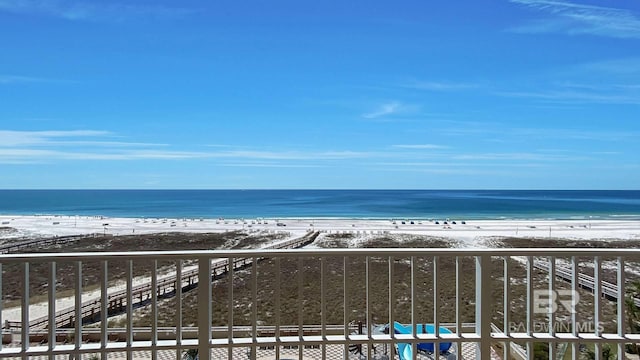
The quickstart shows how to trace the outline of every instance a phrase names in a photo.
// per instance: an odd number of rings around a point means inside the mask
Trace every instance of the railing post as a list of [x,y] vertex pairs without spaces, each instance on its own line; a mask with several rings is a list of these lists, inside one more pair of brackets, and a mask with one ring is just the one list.
[[126,330],[127,352],[126,356],[127,360],[132,360],[133,358],[133,315],[133,297],[132,293],[133,289],[133,260],[129,259],[126,266],[126,307],[127,321]]
[[[100,347],[102,351],[101,356],[102,359],[107,359],[107,354],[106,350],[108,339],[108,313],[109,309],[108,296],[108,261],[104,259],[101,263],[101,277],[100,281],[101,291],[100,309],[101,325],[101,343]],[[55,314],[53,314],[54,320],[55,318]]]
[[[2,350],[3,344],[2,338],[3,336],[4,329],[3,329],[2,312],[2,301],[1,301],[3,297],[2,294],[2,273],[3,275],[2,267],[2,263],[0,263],[0,351]],[[10,330],[8,326],[7,325],[7,330]]]
[[[182,353],[182,328],[183,318],[182,314],[183,310],[182,296],[183,280],[183,260],[179,258],[176,262],[176,280],[175,291],[177,304],[176,315],[176,343],[177,347],[176,352],[176,358],[180,360]],[[190,276],[187,277],[189,285],[191,282],[191,278]]]
[[210,360],[211,358],[210,354],[211,324],[211,312],[212,314],[211,301],[212,292],[211,285],[211,261],[208,257],[204,256],[198,259],[198,264],[199,268],[198,273],[198,301],[197,305],[198,313],[198,358],[201,360]]
[[[75,345],[74,350],[75,359],[80,359],[81,357],[79,350],[82,345],[82,325],[83,321],[82,304],[82,287],[83,283],[82,272],[82,261],[77,261],[75,264],[75,316],[74,320],[75,330]],[[132,316],[131,311],[128,316]]]
[[[30,330],[29,319],[30,294],[29,279],[29,271],[30,266],[29,262],[23,262],[23,292],[21,314],[21,345],[22,353],[25,354],[29,347],[30,342],[29,341]],[[26,355],[23,355],[23,358],[26,358]]]
[[[617,313],[618,337],[624,337],[627,329],[626,318],[626,310],[625,305],[626,301],[625,282],[625,259],[621,256],[617,258]],[[618,343],[618,359],[624,360],[625,347],[625,343]]]
[[476,312],[475,310],[476,333],[480,338],[477,346],[476,355],[476,360],[491,359],[491,317],[492,309],[491,286],[491,256],[486,254],[476,256]]

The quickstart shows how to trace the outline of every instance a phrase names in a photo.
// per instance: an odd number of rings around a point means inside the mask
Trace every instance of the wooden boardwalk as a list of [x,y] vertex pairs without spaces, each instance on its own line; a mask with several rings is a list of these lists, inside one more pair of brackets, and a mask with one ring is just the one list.
[[[150,281],[134,286],[131,290],[132,308],[144,305],[152,299],[152,291],[156,291],[158,298],[165,298],[174,296],[179,285],[184,293],[194,288],[198,285],[198,267],[183,272],[179,281],[176,274],[157,279],[157,286],[154,290]],[[127,289],[111,292],[107,294],[108,307],[108,317],[126,311],[127,299]],[[92,322],[99,321],[101,317],[101,297],[81,303],[82,322]],[[311,243],[318,237],[319,232],[308,232],[305,236],[266,247],[263,249],[289,249],[302,247]],[[75,326],[75,305],[56,312],[56,328],[68,328]],[[216,279],[226,274],[229,270],[228,259],[221,259],[212,262],[212,278]],[[29,321],[30,330],[46,329],[48,325],[48,315]],[[252,263],[250,258],[240,258],[233,261],[233,269],[241,269]],[[9,328],[21,328],[21,322],[6,322]]]
[[100,234],[88,234],[86,235],[77,235],[63,236],[23,241],[14,243],[0,247],[0,254],[6,254],[20,252],[21,250],[28,249],[35,247],[43,247],[47,246],[65,244],[71,242],[77,241],[84,238],[93,236],[97,236]]
[[[613,301],[618,301],[618,286],[615,284],[600,280],[601,288],[601,296]],[[578,273],[578,286],[591,292],[591,293],[595,293],[595,284],[594,277],[582,273]],[[555,275],[562,280],[569,283],[573,282],[573,270],[569,267],[556,265],[555,271]],[[549,272],[549,263],[550,262],[536,259],[533,264],[535,268]],[[635,305],[640,307],[640,298],[634,298]]]

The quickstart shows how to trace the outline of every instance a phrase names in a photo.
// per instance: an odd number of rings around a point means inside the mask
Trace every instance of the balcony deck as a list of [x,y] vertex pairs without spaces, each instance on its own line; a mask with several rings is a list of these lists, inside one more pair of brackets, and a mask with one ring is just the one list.
[[[257,349],[255,358],[252,356],[250,350],[242,348],[234,348],[231,359],[254,359],[258,360],[293,359],[299,359],[300,352],[296,346],[281,347],[278,355],[273,347],[265,347]],[[322,359],[324,353],[324,358],[328,360],[337,360],[344,359],[344,347],[340,345],[326,345],[325,347],[319,346],[308,346],[303,348],[303,354],[302,359]],[[464,343],[459,353],[461,355],[456,359],[476,359],[476,346],[471,343]],[[157,360],[173,360],[178,356],[182,357],[182,353],[175,350],[157,350],[155,355]],[[136,360],[144,360],[153,358],[153,350],[145,350],[143,351],[133,351],[130,358]],[[121,360],[129,359],[127,351],[117,352],[113,351],[106,354],[106,359]],[[228,359],[228,349],[213,349],[211,352],[211,359]],[[390,357],[390,346],[378,345],[376,348],[380,355],[386,354]],[[416,359],[424,360],[428,359],[432,360],[436,357],[418,352]],[[38,356],[30,356],[29,359],[34,360],[46,360],[50,359],[49,355],[40,355]],[[53,355],[55,360],[69,360],[69,354]],[[81,354],[81,360],[92,360],[93,353]],[[492,350],[491,359],[501,359],[498,353]],[[348,354],[350,360],[360,358],[354,354]],[[18,360],[22,357],[6,357],[4,358]],[[446,360],[447,356],[441,355],[440,359]],[[366,344],[363,351],[367,351]],[[398,359],[397,354],[393,359]],[[19,342],[15,346],[20,347]],[[455,353],[458,353],[457,348]]]

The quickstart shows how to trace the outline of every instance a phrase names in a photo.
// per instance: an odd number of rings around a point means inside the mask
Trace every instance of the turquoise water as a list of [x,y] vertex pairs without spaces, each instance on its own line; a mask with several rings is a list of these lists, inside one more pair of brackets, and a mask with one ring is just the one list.
[[331,217],[354,218],[460,218],[475,219],[532,218],[558,219],[609,218],[640,219],[640,191],[562,191],[448,190],[113,190],[0,190],[0,214],[49,214],[72,215],[99,215],[117,217],[199,217],[215,218],[220,217]]

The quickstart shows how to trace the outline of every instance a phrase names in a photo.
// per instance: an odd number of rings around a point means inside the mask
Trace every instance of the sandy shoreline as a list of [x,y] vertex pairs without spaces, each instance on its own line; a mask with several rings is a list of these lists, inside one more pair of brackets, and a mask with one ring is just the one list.
[[498,237],[522,237],[584,239],[640,239],[640,221],[636,220],[497,220],[483,220],[445,219],[437,220],[387,219],[289,218],[229,219],[137,218],[96,217],[88,216],[0,215],[0,243],[13,239],[92,234],[92,233],[118,235],[148,234],[174,232],[204,233],[239,230],[252,231],[286,231],[294,235],[301,235],[310,230],[329,232],[351,232],[355,234],[400,233],[435,236],[469,241],[477,238]]

